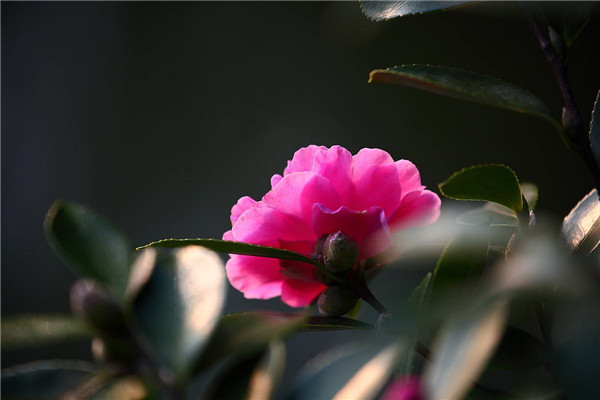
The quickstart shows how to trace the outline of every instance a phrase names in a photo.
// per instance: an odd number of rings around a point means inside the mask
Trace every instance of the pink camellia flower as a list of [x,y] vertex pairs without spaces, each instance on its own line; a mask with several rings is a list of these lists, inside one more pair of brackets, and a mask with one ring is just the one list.
[[[357,243],[360,261],[383,252],[392,245],[392,232],[410,226],[429,224],[436,220],[440,212],[440,198],[434,193],[423,188],[417,168],[407,160],[394,161],[388,153],[379,149],[362,149],[354,156],[342,146],[327,147],[311,145],[297,150],[282,175],[276,174],[271,179],[271,190],[258,202],[247,196],[239,199],[231,212],[232,229],[223,235],[223,239],[282,248],[310,256],[317,240],[325,235],[341,231]],[[314,278],[312,265],[306,263],[250,256],[232,255],[226,265],[227,276],[232,285],[248,298],[267,299],[280,296],[283,302],[293,307],[303,307],[310,303],[328,287]]]
[[404,377],[392,382],[381,397],[382,400],[423,400],[421,384],[418,378],[410,376],[412,377]]

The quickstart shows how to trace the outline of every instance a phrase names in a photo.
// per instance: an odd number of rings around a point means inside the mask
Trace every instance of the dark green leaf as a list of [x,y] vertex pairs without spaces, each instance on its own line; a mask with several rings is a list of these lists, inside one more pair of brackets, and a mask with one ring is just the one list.
[[304,255],[291,251],[277,248],[246,243],[214,239],[164,239],[136,248],[139,250],[151,247],[159,247],[176,248],[191,245],[197,245],[205,247],[216,252],[234,254],[247,255],[305,262],[310,264],[317,265],[319,264]]
[[52,206],[47,213],[45,221],[45,230],[47,238],[57,253],[80,275],[94,279],[107,285],[117,298],[122,298],[127,282],[132,254],[132,249],[127,239],[109,223],[105,219],[83,206],[75,204],[57,201]]
[[218,255],[207,249],[197,246],[189,246],[159,255],[151,277],[134,302],[135,317],[138,326],[159,364],[179,378],[185,377],[191,367],[202,351],[216,324],[224,302],[225,294],[225,276],[223,264]]
[[416,312],[420,312],[426,308],[427,304],[427,296],[432,276],[432,273],[427,273],[419,284],[412,292],[407,302],[409,308],[415,310]]
[[528,91],[510,83],[485,75],[462,69],[431,65],[402,65],[391,68],[383,69],[377,69],[371,72],[369,82],[395,83],[409,86],[440,94],[489,105],[509,110],[532,115],[548,120],[555,126],[561,127],[559,123],[553,119],[546,105],[539,98]]
[[589,254],[595,249],[600,241],[600,200],[596,190],[594,189],[584,197],[571,211],[564,219],[561,230],[562,236],[571,250],[580,252],[584,254]]
[[371,19],[378,21],[387,20],[393,18],[416,14],[420,14],[449,9],[464,5],[474,1],[405,1],[407,0],[377,1],[361,0],[360,3],[363,13]]
[[338,398],[342,399],[353,398],[366,400],[374,398],[381,390],[392,374],[406,348],[403,343],[380,339],[378,343],[371,343],[366,345],[341,347],[320,355],[315,359],[307,364],[300,376],[290,398],[295,400],[308,399],[327,399]]
[[38,361],[7,368],[2,370],[2,398],[6,400],[14,399],[25,400],[29,399],[33,400],[56,399],[62,394],[78,385],[94,374],[96,368],[94,364],[82,361],[60,360],[53,360],[49,361]]
[[321,316],[309,316],[307,322],[303,323],[301,329],[303,331],[320,331],[343,330],[359,329],[368,330],[374,329],[373,326],[357,320],[343,317]]
[[20,315],[18,316],[7,317],[2,319],[1,330],[2,336],[1,341],[3,350],[10,350],[29,347],[43,346],[55,343],[91,337],[88,327],[81,321],[70,316],[62,315]]
[[591,119],[589,135],[590,145],[591,149],[597,164],[600,166],[600,90],[597,95],[593,110]]
[[196,368],[201,369],[210,365],[218,360],[232,356],[241,358],[259,352],[267,346],[273,339],[282,338],[302,329],[308,320],[307,316],[299,316],[265,312],[251,312],[243,313],[229,314],[221,317]]
[[580,2],[575,6],[565,6],[564,3],[554,2],[543,3],[543,10],[544,16],[548,23],[559,32],[567,47],[569,48],[587,24],[590,15],[595,4],[594,2]]
[[477,226],[506,226],[517,227],[517,219],[515,214],[512,210],[494,203],[488,203],[479,208],[465,212],[457,217],[456,221],[461,224]]
[[506,314],[506,301],[485,302],[474,310],[457,315],[448,321],[435,339],[433,350],[434,357],[431,363],[427,365],[423,378],[426,391],[431,399],[455,399],[462,398],[469,390],[485,366],[502,336]]
[[283,343],[279,341],[272,341],[264,352],[257,354],[234,363],[223,371],[217,378],[212,381],[206,391],[203,395],[203,399],[208,400],[212,399],[219,400],[256,399],[266,400],[270,399],[282,376],[285,366],[285,347]]
[[520,329],[509,326],[507,326],[501,341],[496,350],[490,362],[490,368],[498,370],[529,368],[542,365],[546,362],[546,354],[544,346],[541,342],[530,334]]
[[503,165],[490,164],[469,167],[455,173],[439,185],[440,192],[446,197],[458,200],[473,200],[494,202],[509,208],[518,213],[523,207],[521,191],[518,180],[515,174],[509,167]]

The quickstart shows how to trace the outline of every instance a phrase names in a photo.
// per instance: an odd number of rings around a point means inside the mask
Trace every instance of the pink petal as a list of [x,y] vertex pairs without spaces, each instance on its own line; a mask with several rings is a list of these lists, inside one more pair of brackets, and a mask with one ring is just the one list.
[[426,225],[434,222],[439,217],[440,213],[441,200],[436,194],[428,190],[414,191],[407,194],[402,200],[401,204],[389,220],[389,224],[393,232],[404,227]]
[[340,230],[354,240],[359,248],[359,259],[365,259],[381,253],[389,248],[393,243],[385,215],[383,211],[380,207],[372,207],[364,211],[355,211],[343,206],[335,210],[329,209],[320,204],[316,204],[313,208],[313,231],[319,237],[322,235],[336,232]]
[[322,292],[328,287],[318,281],[306,281],[294,279],[285,279],[281,288],[281,297],[282,301],[292,307],[303,307],[308,305]]
[[419,400],[423,399],[420,381],[415,377],[404,377],[392,382],[381,397],[382,400]]
[[247,210],[253,206],[257,203],[255,200],[248,196],[244,196],[239,199],[236,204],[232,207],[230,219],[233,226],[239,217],[241,215]]
[[259,202],[253,207],[249,209],[240,216],[233,227],[232,232],[234,240],[244,242],[277,247],[280,239],[291,241],[312,239],[314,235],[311,228],[305,222],[296,220],[285,215],[271,207]]
[[[282,273],[285,275],[286,279],[299,279],[305,281],[316,281],[313,274],[314,267],[312,264],[296,261],[284,260],[280,260],[280,264],[282,268]],[[308,256],[313,252],[315,241],[289,241],[279,240],[280,244],[278,247],[299,253]]]
[[397,171],[400,182],[401,188],[401,197],[403,197],[407,194],[413,191],[418,190],[423,190],[425,187],[421,185],[420,173],[416,167],[413,163],[407,160],[398,160],[396,164]]
[[278,174],[274,174],[271,178],[271,186],[272,188],[276,186],[283,177],[282,176]]
[[284,171],[284,176],[285,176],[294,172],[311,171],[313,163],[314,156],[317,152],[328,149],[324,146],[309,145],[296,151],[291,161],[288,161],[288,164]]
[[229,230],[224,233],[222,238],[223,240],[234,241],[234,239],[233,235],[232,230]]
[[[312,172],[297,172],[286,176],[269,192],[263,198],[263,202],[267,205],[275,209],[288,216],[303,222],[310,226],[312,215],[312,205],[318,202],[329,208],[336,209],[342,204],[335,189],[329,180]],[[306,240],[311,239],[311,237],[305,237]]]
[[362,211],[374,206],[382,208],[387,216],[390,216],[397,208],[400,203],[401,195],[401,187],[398,175],[396,164],[388,153],[379,149],[365,149],[360,150],[353,158],[352,169],[352,175],[353,191],[347,206],[352,209]]
[[312,168],[312,172],[316,173],[327,178],[333,185],[343,203],[347,203],[352,189],[352,182],[351,178],[352,170],[352,154],[344,148],[336,145],[329,149],[317,152],[314,157]]
[[231,255],[226,264],[226,272],[229,280],[233,287],[244,293],[246,298],[269,299],[281,295],[281,288],[284,278],[280,271],[279,261],[275,259],[260,257],[236,255]]

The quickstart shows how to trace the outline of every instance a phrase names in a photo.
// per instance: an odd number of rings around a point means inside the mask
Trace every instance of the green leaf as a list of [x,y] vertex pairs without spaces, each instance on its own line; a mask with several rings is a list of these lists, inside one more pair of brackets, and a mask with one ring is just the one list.
[[593,110],[591,119],[589,135],[590,145],[592,152],[597,164],[600,166],[600,90],[597,95]]
[[403,65],[385,69],[376,69],[370,73],[369,83],[394,83],[413,87],[435,93],[506,109],[539,117],[549,121],[557,128],[561,125],[552,117],[549,110],[542,100],[530,92],[512,84],[493,77],[462,69],[442,66],[413,64],[415,65]]
[[518,180],[515,173],[508,167],[503,165],[489,164],[469,167],[455,173],[445,181],[439,184],[440,192],[446,197],[457,200],[468,200],[487,201],[497,203],[511,209],[517,213],[523,209],[522,196]]
[[152,351],[156,362],[179,379],[185,378],[191,367],[203,350],[218,320],[225,298],[225,276],[223,263],[215,252],[198,246],[187,247],[159,255],[151,277],[136,299],[134,305],[135,318],[143,337]]
[[340,347],[320,355],[308,363],[301,373],[290,398],[296,400],[328,399],[337,398],[342,399],[353,398],[365,400],[375,398],[390,378],[402,355],[406,350],[404,343],[381,339],[377,342],[365,345]]
[[213,380],[201,398],[208,400],[213,399],[218,400],[257,399],[266,400],[271,398],[282,377],[285,366],[285,360],[286,356],[284,344],[279,339],[271,342],[265,351],[248,358],[239,361],[228,367]]
[[450,9],[474,2],[472,1],[407,1],[403,0],[381,1],[360,0],[361,8],[364,14],[371,19],[377,21],[387,20],[392,18],[425,13]]
[[22,348],[42,346],[62,342],[91,337],[88,327],[82,321],[66,315],[19,315],[4,318],[2,319],[1,330],[2,337],[1,344],[3,350],[12,350]]
[[[360,329],[363,330],[371,330],[375,328],[372,325],[353,319],[343,317],[321,316],[310,316],[306,322],[301,327],[301,331],[321,331],[344,330]],[[292,315],[289,317],[296,317]]]
[[302,329],[308,320],[307,316],[262,312],[250,312],[246,313],[235,313],[222,316],[210,339],[205,351],[197,365],[197,370],[202,369],[221,359],[232,356],[240,358],[254,354],[261,351],[274,339],[284,338],[293,333]]
[[507,326],[501,341],[496,350],[490,362],[490,369],[499,370],[531,368],[542,365],[547,361],[544,345],[537,339],[530,334],[518,328]]
[[151,247],[159,247],[176,248],[191,245],[197,245],[202,246],[214,251],[222,253],[245,255],[299,261],[315,265],[320,266],[317,262],[301,254],[292,251],[271,247],[239,242],[214,239],[164,239],[136,248],[139,250]]
[[123,400],[135,400],[142,399],[147,400],[160,399],[158,393],[150,392],[139,377],[133,375],[129,375],[114,379],[110,382],[107,382],[102,389],[90,396],[84,396],[83,398],[94,400],[112,400],[116,399]]
[[409,308],[413,309],[419,312],[425,309],[427,304],[427,296],[429,287],[432,277],[432,273],[427,273],[419,284],[411,293],[407,302]]
[[528,182],[524,182],[520,184],[521,191],[527,202],[528,207],[530,211],[534,211],[536,207],[538,202],[539,192],[538,186],[533,183]]
[[584,254],[589,254],[597,247],[600,242],[600,199],[595,188],[578,203],[564,219],[562,224],[561,233],[570,250],[580,252]]
[[46,216],[44,225],[47,239],[55,250],[73,269],[77,274],[94,279],[107,285],[118,299],[123,297],[127,283],[132,253],[132,249],[127,239],[105,219],[83,206],[71,203],[57,201],[51,207]]
[[486,302],[470,312],[465,312],[450,319],[442,329],[435,340],[433,350],[434,357],[424,372],[423,381],[428,398],[437,399],[455,399],[462,398],[468,391],[484,368],[501,338],[506,318],[506,300],[491,302]]
[[478,209],[471,210],[459,215],[456,220],[460,224],[476,226],[493,226],[491,227],[504,226],[517,227],[518,225],[517,219],[515,213],[510,209],[495,203],[488,203]]
[[8,400],[12,399],[27,400],[37,400],[54,399],[58,398],[67,391],[79,385],[89,377],[94,375],[96,368],[94,364],[82,361],[62,360],[52,360],[50,361],[37,361],[8,368],[2,370],[2,398]]

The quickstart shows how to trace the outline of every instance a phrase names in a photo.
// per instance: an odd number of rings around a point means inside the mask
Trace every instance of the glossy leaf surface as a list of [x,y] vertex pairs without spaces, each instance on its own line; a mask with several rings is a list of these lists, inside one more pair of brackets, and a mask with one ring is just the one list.
[[398,0],[388,1],[375,1],[361,0],[360,3],[363,13],[373,20],[378,21],[387,20],[392,18],[444,10],[470,3],[473,1],[405,1]]
[[455,173],[439,185],[439,189],[443,195],[449,198],[459,200],[473,200],[494,202],[509,208],[517,213],[522,210],[523,207],[521,191],[518,180],[515,174],[509,167],[503,165],[489,164],[469,167]]
[[152,276],[137,298],[134,304],[136,322],[158,363],[179,377],[186,374],[202,351],[216,324],[225,299],[225,275],[223,263],[214,252],[198,246],[189,246],[159,255]]
[[4,318],[3,317],[1,327],[2,339],[2,350],[8,350],[41,346],[90,337],[90,333],[86,325],[82,321],[66,315],[21,315]]
[[132,248],[126,238],[105,219],[86,207],[72,203],[56,202],[51,207],[47,213],[44,226],[47,238],[55,250],[76,273],[82,276],[94,279],[107,285],[118,299],[123,297],[127,283],[132,252]]
[[577,251],[588,254],[594,250],[600,241],[600,200],[595,188],[578,203],[564,219],[561,230],[562,236],[566,242],[569,249],[573,251]]

